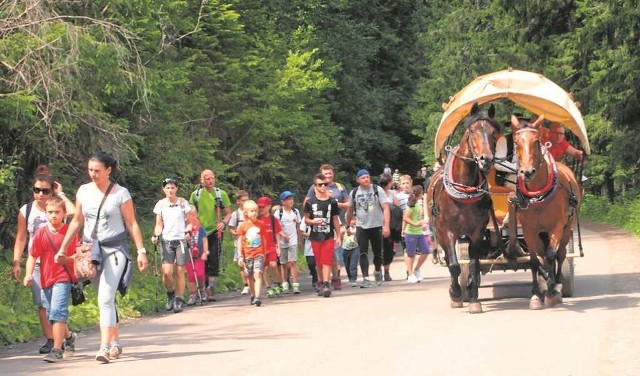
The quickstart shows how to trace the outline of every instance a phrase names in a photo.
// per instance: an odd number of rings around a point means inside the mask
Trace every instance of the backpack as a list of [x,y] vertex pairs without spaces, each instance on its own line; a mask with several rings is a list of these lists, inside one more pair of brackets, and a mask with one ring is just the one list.
[[390,229],[395,231],[400,232],[402,231],[403,217],[404,214],[402,210],[399,206],[393,204],[389,204],[390,214]]
[[[221,191],[218,187],[214,187],[216,199],[215,200],[215,204],[216,208],[218,208],[223,209],[224,207],[222,203],[221,196]],[[198,205],[203,187],[201,185],[196,191],[196,193],[194,199],[194,206],[199,213],[199,209]]]
[[[279,213],[279,220],[282,221],[282,218],[284,213],[284,209],[281,207],[280,206]],[[300,214],[297,208],[293,207],[295,208],[292,208],[293,212],[297,215],[296,216],[301,218]]]

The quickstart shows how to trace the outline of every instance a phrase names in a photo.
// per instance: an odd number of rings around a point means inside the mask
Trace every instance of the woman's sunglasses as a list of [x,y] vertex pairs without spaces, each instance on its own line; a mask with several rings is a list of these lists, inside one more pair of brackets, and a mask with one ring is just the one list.
[[51,194],[52,190],[53,189],[47,188],[32,187],[34,188],[32,190],[34,194],[38,194],[41,193],[45,195],[47,195]]
[[328,183],[324,182],[320,183],[316,183],[316,186],[324,186],[324,187],[328,186]]

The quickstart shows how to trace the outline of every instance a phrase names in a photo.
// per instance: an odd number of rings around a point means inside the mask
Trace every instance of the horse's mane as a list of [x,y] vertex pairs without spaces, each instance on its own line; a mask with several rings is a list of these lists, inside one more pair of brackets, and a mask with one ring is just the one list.
[[475,122],[483,120],[489,122],[494,128],[498,133],[502,133],[503,128],[501,124],[492,117],[487,114],[488,113],[482,112],[476,112],[478,113],[471,114],[465,119],[464,124],[466,128],[471,124]]

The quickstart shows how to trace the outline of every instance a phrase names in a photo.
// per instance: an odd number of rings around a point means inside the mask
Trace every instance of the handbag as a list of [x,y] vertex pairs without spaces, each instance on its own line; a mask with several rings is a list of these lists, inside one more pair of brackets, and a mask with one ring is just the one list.
[[95,224],[91,234],[92,242],[85,244],[80,244],[76,249],[76,257],[74,261],[74,271],[79,281],[84,281],[92,279],[97,275],[97,268],[92,259],[92,251],[93,243],[97,238],[97,227],[101,209],[107,197],[114,185],[114,182],[111,182],[106,191],[97,211]]
[[[86,299],[83,292],[83,287],[82,283],[77,282],[73,282],[73,279],[66,266],[63,264],[62,266],[69,277],[71,285],[70,293],[73,307],[83,303],[87,300]],[[49,234],[48,228],[46,231],[46,235],[52,247],[52,250],[55,252],[57,248],[53,242]]]

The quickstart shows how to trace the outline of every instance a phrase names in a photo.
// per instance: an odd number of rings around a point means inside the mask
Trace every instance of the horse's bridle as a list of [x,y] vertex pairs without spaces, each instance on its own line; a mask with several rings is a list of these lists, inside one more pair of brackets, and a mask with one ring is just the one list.
[[[445,150],[451,153],[456,157],[462,160],[469,162],[473,162],[477,164],[479,159],[475,154],[471,137],[470,132],[476,132],[470,129],[472,124],[477,122],[481,122],[481,126],[484,130],[486,126],[489,121],[485,118],[481,118],[469,124],[467,128],[467,132],[465,132],[466,136],[466,141],[468,151],[473,157],[467,157],[456,153],[454,148],[449,145],[445,147]],[[488,125],[493,128],[493,125],[489,124]]]

